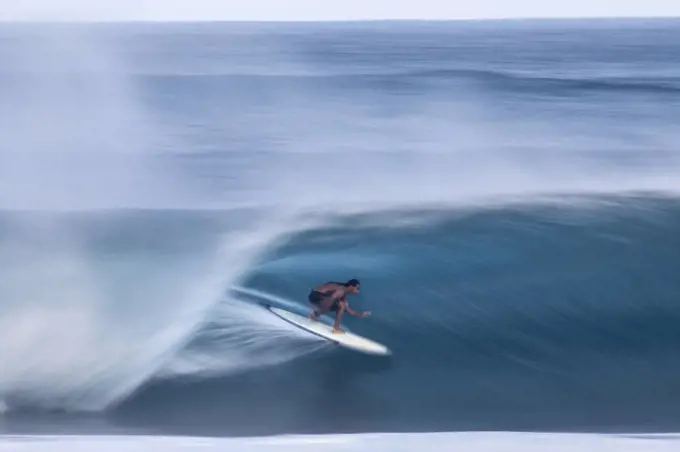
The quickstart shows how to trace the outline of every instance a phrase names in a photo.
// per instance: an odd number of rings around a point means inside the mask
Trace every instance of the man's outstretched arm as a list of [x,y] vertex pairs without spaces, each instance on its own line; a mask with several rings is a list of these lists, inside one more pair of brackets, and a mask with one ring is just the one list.
[[369,316],[371,313],[370,311],[366,311],[362,313],[359,313],[355,311],[350,308],[348,303],[346,301],[344,302],[345,306],[345,311],[352,316],[361,318]]

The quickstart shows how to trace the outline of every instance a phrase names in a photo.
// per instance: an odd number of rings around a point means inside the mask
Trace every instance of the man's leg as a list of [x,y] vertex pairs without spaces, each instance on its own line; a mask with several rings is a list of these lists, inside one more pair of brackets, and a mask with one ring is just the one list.
[[332,297],[327,297],[322,299],[315,303],[311,303],[313,307],[313,311],[309,318],[313,320],[318,320],[320,316],[325,314],[329,312],[333,307],[335,302]]
[[335,321],[333,331],[335,333],[344,334],[345,332],[339,328],[343,317],[344,316],[345,308],[346,305],[344,303],[340,303],[338,307]]
[[323,315],[329,312],[337,309],[337,301],[332,298],[334,297],[325,297],[319,302],[314,304],[315,308],[313,313],[309,317],[310,319],[317,320]]

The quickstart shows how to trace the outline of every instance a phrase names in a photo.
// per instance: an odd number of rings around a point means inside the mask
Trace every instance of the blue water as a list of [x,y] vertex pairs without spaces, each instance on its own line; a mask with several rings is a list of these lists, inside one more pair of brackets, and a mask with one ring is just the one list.
[[[69,431],[106,429],[223,435],[318,432],[479,430],[676,431],[679,417],[680,225],[680,21],[524,21],[508,22],[438,23],[13,25],[0,29],[0,405],[2,431]],[[335,347],[294,330],[259,307],[264,300],[305,314],[308,289],[322,281],[360,278],[363,292],[350,304],[374,312],[368,319],[345,319],[349,329],[385,344],[394,352],[390,358],[369,357]]]

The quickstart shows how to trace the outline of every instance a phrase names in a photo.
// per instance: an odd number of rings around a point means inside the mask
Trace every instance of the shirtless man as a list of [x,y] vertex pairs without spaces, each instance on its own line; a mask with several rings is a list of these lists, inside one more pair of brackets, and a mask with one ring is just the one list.
[[350,309],[346,297],[348,295],[355,295],[359,293],[360,289],[360,282],[354,278],[345,283],[328,282],[313,289],[310,293],[308,299],[314,308],[312,314],[308,317],[316,321],[322,315],[331,311],[336,311],[336,316],[333,333],[344,334],[344,331],[340,329],[340,325],[344,312],[356,317],[362,318],[370,315],[369,311],[360,314]]

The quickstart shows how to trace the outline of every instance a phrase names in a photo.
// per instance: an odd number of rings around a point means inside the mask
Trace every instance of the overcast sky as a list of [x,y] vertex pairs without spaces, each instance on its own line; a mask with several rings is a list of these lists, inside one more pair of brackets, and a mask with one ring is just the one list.
[[680,0],[499,0],[300,0],[0,0],[0,20],[227,20],[339,20],[372,19],[440,19],[492,18],[562,17],[625,17],[680,16]]

